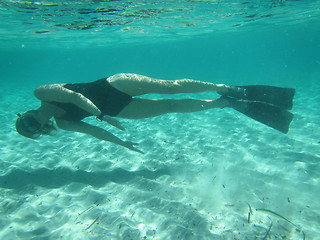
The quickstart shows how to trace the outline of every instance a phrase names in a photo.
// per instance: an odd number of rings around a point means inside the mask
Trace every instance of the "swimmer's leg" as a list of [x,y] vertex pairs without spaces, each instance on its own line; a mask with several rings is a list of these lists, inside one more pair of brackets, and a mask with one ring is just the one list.
[[207,82],[198,81],[190,79],[170,80],[161,80],[148,77],[136,74],[127,74],[121,73],[112,76],[107,79],[112,86],[119,90],[132,96],[136,96],[140,95],[153,93],[158,94],[165,94],[188,93],[211,92],[218,92],[221,94],[228,92],[229,87],[223,84],[215,84]]
[[131,119],[138,119],[154,117],[160,115],[168,113],[185,113],[201,111],[210,109],[215,108],[221,108],[228,107],[229,104],[228,101],[222,98],[215,100],[209,100],[187,99],[176,100],[174,99],[164,99],[158,100],[139,98],[134,98],[116,117]]

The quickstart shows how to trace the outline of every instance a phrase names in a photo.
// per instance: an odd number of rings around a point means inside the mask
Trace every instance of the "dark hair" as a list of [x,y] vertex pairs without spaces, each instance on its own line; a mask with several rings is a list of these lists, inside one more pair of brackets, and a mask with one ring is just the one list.
[[21,135],[25,137],[33,139],[37,139],[41,134],[48,135],[53,135],[55,134],[52,134],[56,132],[56,128],[54,126],[53,121],[50,120],[42,126],[40,122],[36,120],[37,119],[33,116],[37,113],[37,110],[32,110],[27,112],[22,115],[18,113],[18,118],[15,125],[16,127],[16,131]]

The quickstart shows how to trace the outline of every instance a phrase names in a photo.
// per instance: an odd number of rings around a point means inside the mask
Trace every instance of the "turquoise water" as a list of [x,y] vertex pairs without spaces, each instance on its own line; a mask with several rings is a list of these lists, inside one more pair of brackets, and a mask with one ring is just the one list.
[[[0,207],[0,239],[264,239],[272,223],[267,239],[317,239],[320,235],[319,187],[320,179],[319,87],[320,71],[320,1],[80,1],[7,1],[0,2],[0,72],[1,110]],[[169,114],[139,121],[119,119],[126,129],[124,133],[92,118],[88,122],[106,129],[123,139],[137,142],[144,155],[133,152],[119,146],[83,135],[60,130],[55,137],[43,137],[37,141],[26,139],[17,134],[14,127],[16,113],[38,107],[39,103],[33,96],[33,88],[43,84],[91,81],[122,72],[135,73],[161,79],[173,79],[188,78],[231,85],[264,84],[296,88],[293,111],[295,116],[288,134],[281,134],[230,109],[217,109],[189,114]],[[214,92],[164,97],[214,99],[218,97]],[[252,209],[248,223],[249,204]],[[275,212],[291,222],[270,212]],[[156,99],[163,96],[150,95]],[[267,209],[271,211],[261,211],[255,209]]]

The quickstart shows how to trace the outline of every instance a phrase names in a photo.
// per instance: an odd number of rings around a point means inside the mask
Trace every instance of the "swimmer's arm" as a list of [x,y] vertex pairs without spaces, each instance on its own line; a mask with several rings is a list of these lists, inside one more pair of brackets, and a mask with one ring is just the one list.
[[52,102],[71,103],[84,110],[95,116],[100,116],[101,112],[94,103],[92,103],[90,99],[87,98],[81,94],[73,91],[66,88],[64,88],[62,84],[54,84],[50,85],[44,85],[39,87],[34,90],[34,94],[39,100],[43,101]]
[[135,148],[134,146],[139,144],[128,141],[124,141],[120,139],[111,133],[103,129],[89,124],[81,121],[70,121],[58,119],[55,119],[58,127],[64,130],[82,133],[90,135],[98,139],[111,142],[122,146],[134,151],[141,153],[143,153],[143,152]]

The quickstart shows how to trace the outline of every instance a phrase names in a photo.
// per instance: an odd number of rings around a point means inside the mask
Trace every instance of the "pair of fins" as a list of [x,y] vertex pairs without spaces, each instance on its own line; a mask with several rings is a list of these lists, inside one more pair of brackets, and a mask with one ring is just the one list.
[[248,86],[232,86],[228,92],[222,95],[222,99],[223,98],[227,99],[233,109],[257,121],[275,129],[283,133],[288,133],[290,124],[293,118],[293,114],[287,110],[292,110],[293,102],[293,98],[295,94],[295,88],[285,88],[272,86],[262,85],[250,85]]

